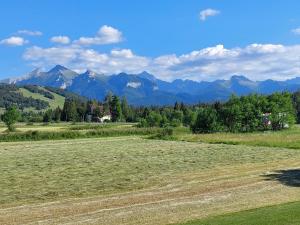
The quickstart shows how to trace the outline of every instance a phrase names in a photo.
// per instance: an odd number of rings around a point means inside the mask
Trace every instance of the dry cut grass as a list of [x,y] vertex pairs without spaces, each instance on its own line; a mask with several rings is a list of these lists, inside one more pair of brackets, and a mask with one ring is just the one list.
[[[156,140],[147,140],[137,137],[116,137],[111,138],[9,143],[0,143],[0,224],[145,224],[165,224],[182,222],[214,215],[291,201],[300,200],[300,190],[291,182],[284,182],[284,179],[276,179],[276,170],[288,170],[300,166],[300,151],[288,149],[207,144]],[[274,177],[267,175],[274,173]]]

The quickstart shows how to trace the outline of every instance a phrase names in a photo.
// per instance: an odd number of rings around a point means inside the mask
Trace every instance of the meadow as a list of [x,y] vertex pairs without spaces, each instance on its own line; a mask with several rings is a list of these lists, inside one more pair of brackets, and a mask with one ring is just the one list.
[[17,131],[13,132],[7,132],[7,129],[4,125],[0,126],[0,132],[2,128],[2,132],[0,135],[0,142],[27,141],[52,140],[59,140],[72,139],[85,138],[108,137],[119,136],[142,135],[154,135],[160,133],[163,129],[154,127],[150,128],[137,128],[135,124],[125,123],[96,124],[86,123],[56,123],[52,124],[44,123],[28,124],[20,123],[15,126]]
[[[273,224],[299,224],[300,180],[300,150],[296,146],[290,147],[291,139],[297,140],[298,127],[276,133],[267,133],[273,142],[280,137],[285,146],[269,147],[251,142],[245,143],[246,139],[255,140],[254,136],[260,133],[240,134],[228,134],[233,138],[241,135],[240,143],[231,143],[211,142],[206,136],[216,137],[220,134],[193,135],[185,128],[176,128],[171,140],[160,140],[152,137],[158,130],[145,134],[133,124],[116,124],[59,123],[55,124],[17,124],[17,135],[37,131],[41,134],[50,133],[77,132],[81,133],[105,131],[106,135],[83,138],[79,136],[73,139],[51,140],[29,140],[0,142],[0,224],[135,224],[151,224],[155,225],[176,224],[194,225],[211,224],[269,224],[268,221],[279,221]],[[132,129],[139,132],[127,132]],[[261,217],[267,213],[270,217]]]
[[280,225],[284,224],[285,225],[300,224],[300,220],[299,216],[300,212],[300,202],[293,202],[291,203],[283,204],[255,209],[234,213],[223,215],[201,220],[194,221],[182,224],[181,225],[230,225],[242,224],[245,225],[255,225],[259,224],[270,225]]
[[247,133],[237,133],[221,132],[205,134],[193,134],[186,129],[182,129],[177,132],[176,139],[181,140],[193,142],[201,142],[215,144],[243,145],[254,146],[279,147],[295,149],[300,149],[300,125],[295,125],[289,129],[274,132],[274,131],[257,132]]
[[[53,92],[50,92],[54,97],[54,99],[50,99],[41,95],[42,94],[34,93],[33,93],[28,90],[24,88],[20,88],[19,91],[24,97],[33,97],[31,98],[42,100],[49,103],[49,108],[54,110],[54,109],[58,107],[63,108],[64,103],[66,98]],[[44,88],[40,87],[39,88],[45,91],[49,91]],[[31,111],[34,109],[28,108],[30,109],[26,109],[27,111]]]

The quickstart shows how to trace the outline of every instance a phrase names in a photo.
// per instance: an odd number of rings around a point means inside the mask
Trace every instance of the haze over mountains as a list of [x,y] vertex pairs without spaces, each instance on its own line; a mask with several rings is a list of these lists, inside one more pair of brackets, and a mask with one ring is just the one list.
[[253,93],[269,94],[278,91],[288,91],[293,92],[300,89],[300,77],[284,81],[267,80],[263,81],[253,81],[248,79],[244,76],[233,75],[229,80],[218,80],[210,82],[205,81],[199,82],[188,80],[176,80],[169,82],[157,79],[154,75],[144,72],[137,74],[130,74],[122,73],[109,76],[98,74],[88,69],[85,73],[79,74],[61,65],[58,65],[47,72],[43,72],[37,69],[28,74],[26,77],[1,81],[8,83],[14,83],[18,85],[32,84],[37,85],[63,88],[89,98],[103,100],[107,93],[111,92],[119,96],[126,96],[130,104],[135,105],[166,105],[173,104],[177,101],[184,102],[188,104],[202,102],[223,101],[229,98],[231,94],[242,95]]

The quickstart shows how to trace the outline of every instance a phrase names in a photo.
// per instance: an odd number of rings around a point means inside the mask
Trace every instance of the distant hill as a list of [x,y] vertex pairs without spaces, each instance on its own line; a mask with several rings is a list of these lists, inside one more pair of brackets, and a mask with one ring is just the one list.
[[12,105],[17,105],[21,110],[28,111],[43,111],[49,109],[54,109],[58,107],[62,108],[64,104],[66,98],[76,98],[86,102],[87,99],[75,94],[68,91],[57,88],[49,87],[45,87],[33,85],[22,85],[8,84],[0,83],[0,111],[3,111],[3,109]]
[[293,92],[300,89],[300,78],[296,78],[284,81],[267,80],[263,81],[253,81],[241,75],[234,75],[228,80],[218,80],[210,82],[205,81],[199,82],[188,80],[182,80],[178,79],[171,82],[167,82],[156,78],[154,75],[144,72],[137,74],[129,74],[123,73],[107,76],[88,70],[85,73],[79,74],[61,65],[57,65],[52,69],[47,72],[43,72],[39,70],[35,70],[24,77],[13,80],[7,78],[6,82],[21,85],[26,85],[33,84],[43,86],[49,86],[70,91],[85,97],[94,99],[103,100],[107,93],[111,92],[119,96],[126,96],[130,104],[135,105],[169,105],[173,104],[177,101],[183,102],[190,104],[202,102],[223,101],[227,100],[232,94],[240,95],[245,95],[253,93],[269,94],[278,91],[288,91]]

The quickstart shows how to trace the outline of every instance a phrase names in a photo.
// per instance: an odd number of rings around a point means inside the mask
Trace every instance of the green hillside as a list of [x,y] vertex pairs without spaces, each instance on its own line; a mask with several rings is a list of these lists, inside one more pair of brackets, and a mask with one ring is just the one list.
[[64,104],[65,98],[66,97],[57,94],[53,92],[49,91],[42,87],[37,87],[40,89],[46,91],[50,93],[54,96],[54,99],[51,99],[46,97],[39,93],[34,93],[24,88],[19,88],[19,92],[25,97],[32,97],[30,98],[41,100],[49,103],[49,107],[48,108],[54,109],[58,107],[62,108]]
[[54,109],[58,107],[63,108],[64,103],[66,98],[72,98],[78,99],[81,101],[86,101],[86,99],[76,94],[60,89],[30,85],[18,86],[11,84],[0,84],[0,114],[4,112],[5,108],[15,104],[20,110],[27,112],[31,111],[38,112],[45,111],[49,109]]

